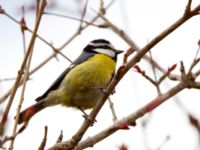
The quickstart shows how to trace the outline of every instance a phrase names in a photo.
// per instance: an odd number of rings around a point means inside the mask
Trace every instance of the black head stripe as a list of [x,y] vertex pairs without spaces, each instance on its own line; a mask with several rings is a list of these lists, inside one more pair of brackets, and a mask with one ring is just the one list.
[[108,45],[95,45],[97,46],[91,45],[87,45],[93,49],[101,48],[104,49],[112,49],[110,50],[114,49]]
[[98,52],[93,51],[96,47],[92,45],[87,45],[84,49],[85,52],[96,53]]
[[101,43],[110,44],[110,42],[104,39],[99,39],[91,41],[91,43]]

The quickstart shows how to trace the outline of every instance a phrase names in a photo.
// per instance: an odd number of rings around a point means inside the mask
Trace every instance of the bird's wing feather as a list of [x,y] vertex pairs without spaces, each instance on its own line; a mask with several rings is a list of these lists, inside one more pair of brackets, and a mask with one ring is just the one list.
[[71,65],[66,69],[65,70],[53,83],[46,91],[44,94],[35,99],[35,101],[39,102],[41,100],[46,97],[49,93],[50,92],[57,89],[64,78],[69,72],[72,69],[77,65],[80,64],[88,59],[94,55],[95,53],[82,52],[80,56],[74,61],[73,61]]

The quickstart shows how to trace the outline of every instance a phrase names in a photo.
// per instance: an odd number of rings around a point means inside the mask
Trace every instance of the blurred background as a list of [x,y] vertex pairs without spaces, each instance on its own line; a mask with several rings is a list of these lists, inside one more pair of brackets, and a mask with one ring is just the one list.
[[[198,121],[200,116],[199,102],[200,92],[192,89],[183,91],[163,104],[153,112],[137,120],[137,126],[132,127],[128,130],[119,131],[97,144],[90,148],[95,150],[106,149],[114,149],[118,150],[123,145],[129,149],[148,150],[172,150],[170,149],[195,150],[200,149],[199,144],[199,134],[197,129],[191,122],[191,116]],[[80,26],[80,21],[86,2],[85,0],[70,0],[66,1],[62,0],[57,1],[53,0],[49,0],[45,11],[51,14],[44,14],[37,34],[58,49],[62,47],[62,53],[73,61],[80,54],[82,50],[91,40],[101,38],[109,40],[118,49],[122,49],[126,51],[129,47],[125,41],[111,30],[98,27],[91,25],[76,34]],[[186,0],[123,0],[105,0],[104,5],[109,7],[106,11],[106,17],[115,25],[128,34],[131,38],[139,47],[143,47],[156,36],[182,16],[188,1]],[[81,112],[71,108],[66,108],[59,106],[55,106],[42,111],[32,118],[26,130],[16,138],[14,146],[16,150],[34,149],[38,148],[42,140],[44,132],[44,125],[48,126],[47,148],[54,145],[62,129],[63,133],[63,140],[67,140],[78,130],[84,119]],[[157,61],[162,67],[166,69],[174,64],[178,64],[174,72],[180,75],[180,61],[183,61],[187,70],[194,58],[199,47],[197,43],[200,37],[200,17],[196,16],[188,21],[153,48],[151,52],[153,59]],[[0,97],[4,96],[13,85],[24,56],[23,39],[20,26],[6,15],[0,13]],[[116,88],[116,93],[111,96],[118,119],[120,119],[135,111],[157,96],[156,88],[133,69],[131,69],[120,82]],[[35,98],[42,94],[71,62],[59,54],[31,75],[26,88],[22,109],[34,103]],[[8,14],[18,21],[24,16],[27,25],[29,29],[33,30],[35,21],[35,0],[26,1],[20,0],[16,1],[6,0],[1,0],[0,5]],[[106,103],[100,112],[97,117],[97,123],[86,132],[84,139],[93,135],[104,129],[113,123],[112,116],[108,103]],[[39,65],[47,58],[54,53],[51,47],[37,38],[34,48],[30,70],[34,69]],[[5,133],[6,136],[11,135],[17,106],[19,102],[21,88],[19,88],[10,111]],[[88,0],[87,8],[84,19],[89,22],[96,16],[100,6],[100,1]],[[153,73],[151,65],[143,59],[137,64],[150,76],[153,78]],[[166,80],[161,86],[161,92],[165,92],[178,83],[174,81]],[[30,32],[25,31],[25,46],[27,47],[31,36]],[[0,113],[1,115],[8,101],[6,100],[0,102]],[[120,55],[117,67],[122,66],[123,55]],[[102,25],[104,21],[99,19],[93,24],[98,25]],[[198,5],[200,1],[192,1],[192,8]],[[69,40],[74,36],[73,40]],[[58,14],[63,16],[53,15]]]

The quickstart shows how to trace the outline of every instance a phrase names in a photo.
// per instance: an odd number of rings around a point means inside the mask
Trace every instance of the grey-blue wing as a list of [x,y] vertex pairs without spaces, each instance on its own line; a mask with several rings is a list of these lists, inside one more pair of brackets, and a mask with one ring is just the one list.
[[76,67],[76,65],[80,64],[88,59],[94,55],[96,53],[92,53],[82,52],[82,54],[74,61],[72,63],[68,68],[64,70],[64,71],[53,83],[46,91],[44,94],[35,99],[36,102],[37,100],[37,102],[45,98],[49,93],[50,92],[57,89],[66,75],[70,72],[69,71],[75,67]]
[[39,102],[41,100],[46,97],[49,93],[49,92],[54,90],[58,88],[63,79],[66,75],[71,69],[72,68],[67,68],[53,83],[46,91],[44,94],[36,98],[35,101]]

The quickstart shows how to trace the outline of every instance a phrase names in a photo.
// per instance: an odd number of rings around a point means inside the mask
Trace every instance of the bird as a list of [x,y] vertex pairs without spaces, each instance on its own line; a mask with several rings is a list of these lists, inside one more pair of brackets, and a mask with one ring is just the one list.
[[97,101],[99,101],[104,93],[102,89],[105,89],[112,79],[115,73],[117,58],[118,54],[122,53],[124,51],[115,49],[113,45],[107,40],[103,39],[95,39],[88,44],[83,50],[79,57],[73,61],[69,67],[64,70],[64,71],[42,95],[35,99],[36,103],[32,105],[24,110],[19,114],[18,124],[30,122],[28,121],[37,113],[45,108],[52,106],[58,105],[60,104],[64,106],[69,107],[79,108],[80,110],[84,110],[89,109],[94,107]]

